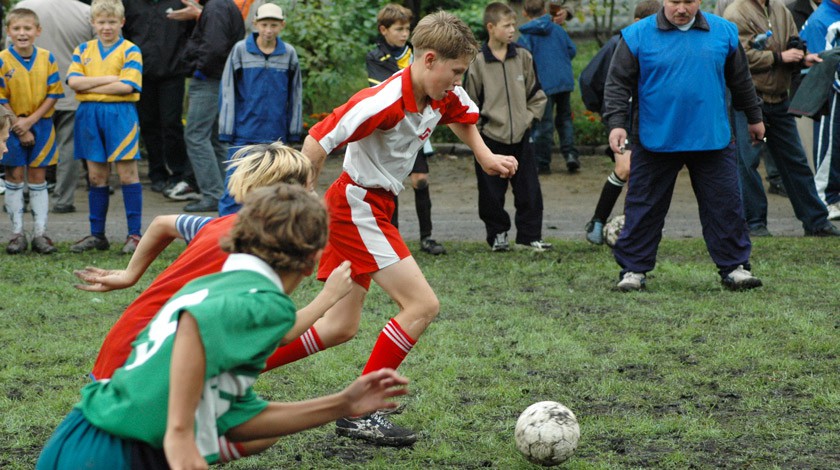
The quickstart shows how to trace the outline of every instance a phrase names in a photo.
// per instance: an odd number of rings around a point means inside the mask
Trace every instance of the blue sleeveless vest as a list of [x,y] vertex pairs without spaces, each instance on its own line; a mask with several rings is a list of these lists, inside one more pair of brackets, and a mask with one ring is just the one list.
[[622,30],[623,39],[639,64],[638,94],[639,98],[639,138],[643,148],[656,152],[698,151],[717,150],[727,147],[731,138],[725,95],[724,65],[727,59],[738,48],[738,31],[735,25],[717,16],[702,13],[709,25],[709,31],[693,28],[687,31],[657,29],[656,15],[652,15]]

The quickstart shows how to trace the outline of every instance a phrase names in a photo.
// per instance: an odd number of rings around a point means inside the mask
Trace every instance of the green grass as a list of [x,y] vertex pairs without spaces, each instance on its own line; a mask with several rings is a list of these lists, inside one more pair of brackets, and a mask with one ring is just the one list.
[[[336,437],[331,425],[286,438],[264,455],[234,464],[232,468],[530,468],[513,446],[513,429],[518,414],[531,403],[543,400],[560,401],[577,413],[581,428],[580,446],[565,468],[835,468],[840,460],[840,388],[838,271],[840,251],[832,239],[776,238],[759,240],[753,250],[753,271],[765,280],[764,288],[742,293],[723,291],[701,240],[664,240],[657,268],[649,275],[647,293],[620,294],[612,289],[619,271],[607,250],[575,241],[556,241],[556,252],[491,254],[481,243],[449,243],[446,257],[419,256],[420,264],[441,301],[441,312],[399,370],[413,380],[405,411],[394,421],[420,431],[420,441],[411,449],[378,448]],[[127,293],[93,294],[73,290],[72,270],[92,263],[107,267],[121,267],[127,260],[112,251],[104,254],[0,257],[0,421],[0,468],[32,468],[43,443],[75,402],[105,333],[131,299],[153,278],[149,275]],[[372,288],[358,336],[350,342],[268,374],[256,383],[259,394],[277,400],[301,399],[338,390],[360,372],[378,332],[396,308],[379,288]],[[313,297],[320,284],[307,281],[294,296],[301,304]],[[178,253],[170,248],[151,269],[162,270]]]

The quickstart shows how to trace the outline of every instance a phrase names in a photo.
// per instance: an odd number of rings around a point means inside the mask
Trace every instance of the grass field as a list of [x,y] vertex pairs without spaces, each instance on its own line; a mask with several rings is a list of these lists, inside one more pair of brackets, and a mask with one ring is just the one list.
[[[624,294],[612,290],[618,271],[608,251],[579,241],[557,241],[554,253],[489,253],[482,243],[449,243],[450,254],[439,258],[420,256],[419,262],[442,302],[442,311],[400,369],[413,380],[404,411],[394,421],[420,431],[420,442],[407,449],[377,448],[335,436],[332,425],[284,439],[265,455],[229,466],[233,468],[530,468],[514,447],[512,433],[517,416],[528,404],[543,400],[560,401],[576,412],[582,432],[580,447],[566,468],[837,468],[840,458],[840,367],[838,277],[840,270],[840,246],[833,240],[794,238],[759,239],[753,252],[754,272],[766,282],[764,288],[742,293],[723,291],[701,240],[665,240],[662,245],[657,268],[649,277],[648,292]],[[75,402],[104,335],[124,307],[153,279],[149,274],[136,287],[120,293],[92,294],[74,290],[72,270],[90,264],[116,268],[127,262],[114,251],[87,255],[69,255],[64,251],[52,256],[0,256],[0,352],[0,468],[31,469],[45,440]],[[265,375],[256,385],[260,395],[277,400],[301,399],[338,390],[360,372],[378,332],[396,310],[380,289],[372,288],[358,337],[346,344]],[[301,304],[313,297],[319,283],[307,282],[294,296]],[[160,272],[178,253],[170,247],[151,270]]]

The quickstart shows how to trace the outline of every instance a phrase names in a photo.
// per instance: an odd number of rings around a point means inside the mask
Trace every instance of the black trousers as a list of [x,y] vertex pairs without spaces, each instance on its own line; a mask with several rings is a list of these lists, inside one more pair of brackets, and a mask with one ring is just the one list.
[[152,182],[163,181],[178,181],[189,178],[193,172],[186,153],[182,120],[185,85],[185,79],[181,77],[158,79],[143,78],[143,92],[137,106],[140,125],[140,131],[148,156],[149,178]]
[[511,144],[500,143],[482,135],[484,142],[495,154],[514,156],[518,162],[518,170],[512,178],[503,178],[486,174],[476,160],[475,169],[477,179],[479,196],[478,201],[479,216],[485,224],[488,244],[492,245],[497,234],[509,231],[511,227],[511,218],[504,208],[507,189],[511,185],[514,198],[516,235],[516,243],[525,244],[542,239],[543,202],[535,157],[530,139],[530,131],[527,131],[519,143]]

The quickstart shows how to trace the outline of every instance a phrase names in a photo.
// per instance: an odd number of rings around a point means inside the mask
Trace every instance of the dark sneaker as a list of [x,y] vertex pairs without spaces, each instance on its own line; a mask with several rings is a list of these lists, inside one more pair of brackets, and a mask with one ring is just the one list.
[[768,193],[778,195],[784,197],[789,197],[783,185],[779,183],[773,182],[775,183],[770,183],[768,189]]
[[548,251],[553,249],[553,244],[549,243],[542,240],[537,240],[524,244],[520,244],[521,246],[529,248],[535,252],[543,252]]
[[141,237],[137,235],[129,235],[126,239],[125,243],[121,251],[122,254],[132,254],[135,252],[138,245],[140,241]]
[[173,200],[183,201],[190,200],[201,200],[201,195],[197,190],[185,181],[180,181],[168,190],[164,190],[163,194],[166,197]]
[[219,203],[218,200],[211,197],[204,197],[199,200],[191,202],[185,206],[183,210],[186,212],[218,212],[219,208],[218,207]]
[[510,250],[510,246],[508,241],[507,232],[496,234],[494,241],[491,248],[492,252],[505,252]]
[[162,193],[164,189],[166,189],[167,185],[167,181],[163,180],[165,181],[155,181],[150,184],[149,187],[150,190],[157,193]]
[[411,445],[416,442],[417,436],[413,431],[394,425],[385,415],[380,412],[375,412],[371,414],[357,418],[342,418],[336,421],[336,433],[341,436],[365,440],[381,446],[393,446],[398,447]]
[[736,291],[752,289],[762,286],[762,281],[756,277],[752,275],[750,271],[744,269],[742,265],[739,265],[736,269],[731,272],[725,277],[721,281],[724,287],[730,290]]
[[28,244],[25,236],[22,232],[21,234],[15,234],[12,238],[7,245],[6,250],[7,254],[19,254],[24,252],[27,248]]
[[446,251],[444,247],[433,239],[427,237],[421,240],[421,250],[432,255],[437,255],[446,254]]
[[821,237],[836,237],[840,236],[840,230],[834,224],[828,223],[827,225],[815,231],[806,231],[805,236]]
[[52,240],[44,235],[34,237],[31,242],[31,251],[42,254],[50,254],[56,252],[57,250],[54,246]]
[[592,220],[585,225],[586,239],[591,243],[597,245],[602,245],[604,242],[603,232],[604,224],[601,220]]
[[566,166],[569,173],[577,172],[580,168],[580,162],[578,156],[571,154],[567,154],[565,157],[566,162]]
[[110,249],[110,244],[106,237],[98,237],[93,235],[89,235],[70,246],[70,251],[74,253],[82,253],[82,252],[94,249],[102,251]]
[[53,207],[52,212],[55,213],[60,213],[58,214],[67,213],[71,213],[76,212],[76,209],[74,205],[70,204],[65,205],[61,204],[57,204]]
[[644,274],[632,272],[626,272],[616,286],[620,291],[625,292],[640,291],[646,288],[646,278]]
[[749,232],[750,238],[772,237],[771,232],[767,228],[767,227],[762,225],[755,228],[750,229]]

